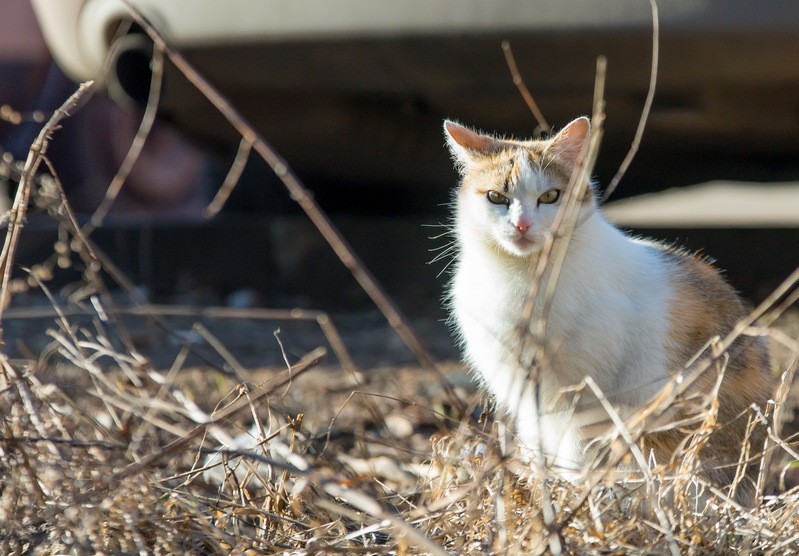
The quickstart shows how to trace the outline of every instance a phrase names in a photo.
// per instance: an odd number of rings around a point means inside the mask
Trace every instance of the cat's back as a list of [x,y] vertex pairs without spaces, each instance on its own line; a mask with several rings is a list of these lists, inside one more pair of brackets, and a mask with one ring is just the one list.
[[[664,249],[664,255],[674,267],[673,281],[675,293],[668,317],[671,366],[674,370],[707,367],[706,363],[713,353],[711,342],[723,340],[734,331],[736,326],[746,315],[746,310],[738,294],[709,259],[678,249]],[[718,378],[718,371],[723,369],[724,375],[718,392],[719,408],[719,421],[725,425],[715,435],[729,438],[733,451],[741,448],[734,440],[743,437],[742,429],[746,424],[747,409],[753,402],[763,407],[775,391],[776,378],[771,371],[769,354],[765,338],[751,330],[740,334],[716,365],[711,365],[697,379],[694,390],[705,395],[714,388]],[[718,451],[726,444],[717,440],[713,443]]]
[[[752,330],[741,333],[715,364],[707,365],[713,355],[713,343],[727,338],[746,315],[746,310],[738,294],[709,260],[679,249],[662,248],[663,255],[672,267],[671,277],[674,293],[668,316],[670,365],[674,372],[687,368],[689,377],[702,370],[689,390],[704,398],[718,387],[717,424],[702,452],[703,465],[707,474],[718,484],[731,484],[737,468],[729,463],[739,461],[745,441],[751,445],[754,452],[763,449],[765,434],[760,426],[749,431],[750,407],[754,404],[764,409],[775,391],[777,379],[771,371],[768,349],[765,339]],[[654,449],[659,461],[668,461],[679,449],[683,438],[673,430],[648,436],[648,444]],[[748,481],[738,489],[739,500],[749,503],[753,492],[752,482]],[[745,473],[751,477],[757,472],[757,466],[749,466]]]
[[[669,307],[668,322],[673,365],[679,368],[706,346],[711,338],[718,337],[724,338],[746,314],[741,298],[710,259],[694,254],[682,249],[659,245],[663,257],[671,267],[670,280],[672,284],[673,296]],[[763,354],[763,364],[767,363],[765,344],[762,340],[753,340],[747,343],[752,345],[751,350]]]

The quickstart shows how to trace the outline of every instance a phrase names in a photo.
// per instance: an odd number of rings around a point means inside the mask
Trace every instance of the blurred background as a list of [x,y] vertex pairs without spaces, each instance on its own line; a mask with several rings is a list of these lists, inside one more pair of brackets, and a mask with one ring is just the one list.
[[[443,144],[441,121],[449,117],[490,132],[530,138],[540,130],[512,80],[500,46],[509,40],[525,81],[550,124],[559,128],[578,115],[591,113],[597,55],[607,56],[606,130],[595,176],[602,186],[608,185],[630,146],[648,89],[652,44],[651,4],[644,0],[405,0],[236,0],[132,1],[282,154],[402,308],[413,316],[440,318],[446,260],[428,264],[448,238],[429,239],[442,233],[449,214],[448,202],[457,178]],[[658,87],[640,152],[613,196],[607,211],[621,227],[702,250],[717,259],[735,285],[757,302],[799,263],[799,4],[793,0],[661,0]],[[368,306],[368,300],[264,163],[252,155],[223,213],[208,221],[202,215],[233,161],[240,137],[176,69],[167,63],[156,124],[106,223],[93,237],[152,299],[310,307],[339,311]],[[0,132],[7,196],[16,191],[12,161],[24,159],[41,123],[14,121],[13,112],[52,111],[84,80],[99,79],[104,87],[55,134],[50,154],[75,210],[86,216],[98,207],[141,121],[151,78],[151,47],[140,29],[130,23],[119,0],[0,0],[0,104],[6,106]],[[23,238],[20,265],[51,254],[56,225],[34,214]]]

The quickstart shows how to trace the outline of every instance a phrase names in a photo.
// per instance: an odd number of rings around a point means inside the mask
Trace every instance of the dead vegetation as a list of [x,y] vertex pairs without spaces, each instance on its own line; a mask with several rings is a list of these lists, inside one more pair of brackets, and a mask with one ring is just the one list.
[[[780,427],[790,415],[789,392],[799,358],[799,323],[789,309],[799,296],[799,269],[727,338],[718,338],[705,372],[723,371],[725,351],[739,334],[768,334],[774,349],[775,371],[783,380],[772,405],[743,414],[751,431],[766,431],[766,445],[742,444],[740,465],[758,468],[758,503],[750,509],[734,503],[735,483],[723,489],[697,479],[698,452],[716,423],[715,399],[685,399],[680,380],[675,380],[652,405],[623,420],[601,444],[597,462],[579,481],[567,482],[518,458],[510,432],[481,409],[480,395],[468,388],[453,386],[462,368],[432,361],[408,325],[280,157],[144,20],[138,19],[154,40],[157,60],[165,56],[183,70],[242,134],[242,157],[254,151],[266,159],[418,359],[419,367],[361,372],[354,366],[333,324],[321,313],[308,317],[325,329],[325,344],[276,368],[246,368],[210,333],[184,343],[169,367],[159,369],[135,342],[122,315],[135,314],[159,333],[181,338],[170,320],[181,308],[153,308],[91,241],[91,230],[102,223],[102,212],[83,228],[73,216],[54,167],[34,182],[59,119],[78,106],[92,85],[83,86],[47,124],[31,150],[10,217],[2,259],[2,323],[16,316],[7,309],[14,293],[31,287],[49,296],[53,310],[46,348],[22,360],[0,356],[0,552],[9,554],[178,553],[392,554],[649,553],[793,554],[799,551],[799,487],[794,487],[798,454],[793,429]],[[13,259],[31,197],[57,220],[65,238],[51,259],[19,276]],[[681,426],[656,421],[676,404],[690,404],[698,423],[671,462],[651,461],[639,446],[654,426]],[[556,264],[569,244],[554,234],[532,295],[550,296],[557,279]],[[50,292],[47,284],[53,265],[74,265],[82,270],[83,280],[68,296]],[[191,369],[186,360],[202,346],[218,363]],[[603,117],[599,93],[589,161],[597,154]],[[125,164],[103,207],[106,211],[124,181]],[[207,318],[259,319],[247,311]],[[146,138],[149,118],[145,119],[131,157]],[[222,194],[234,186],[238,156]],[[564,201],[563,222],[578,192]],[[123,301],[112,290],[127,291]]]
[[[62,323],[52,329],[53,347],[37,361],[3,361],[0,518],[5,526],[0,542],[4,553],[227,553],[234,550],[292,554],[487,553],[794,553],[799,546],[799,494],[775,484],[753,509],[737,506],[727,489],[715,491],[707,507],[696,504],[695,480],[696,451],[690,443],[674,462],[658,462],[648,472],[617,473],[612,465],[598,466],[583,482],[572,484],[532,472],[515,456],[511,435],[490,418],[458,413],[442,388],[430,383],[428,372],[421,368],[388,369],[354,374],[337,367],[316,368],[321,350],[293,364],[291,369],[252,370],[246,383],[210,368],[183,368],[179,357],[171,369],[156,371],[145,360],[119,349],[95,314],[99,332]],[[789,478],[796,450],[774,434],[770,447],[780,460],[772,472]],[[759,415],[753,409],[753,426],[775,428],[774,414]],[[762,448],[750,445],[751,465],[760,465]],[[477,405],[479,395],[459,390],[462,401]],[[647,508],[659,500],[660,517]],[[701,429],[690,441],[702,443]],[[797,350],[787,362],[795,368]],[[449,376],[459,371],[454,366],[444,371]],[[712,406],[705,416],[712,423]]]

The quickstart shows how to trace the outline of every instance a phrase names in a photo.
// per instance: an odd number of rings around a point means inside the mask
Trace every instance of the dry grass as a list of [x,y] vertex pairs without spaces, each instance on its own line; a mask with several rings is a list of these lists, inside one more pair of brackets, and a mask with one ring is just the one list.
[[[96,330],[70,326],[66,319],[50,331],[54,344],[37,360],[3,360],[0,505],[2,553],[178,553],[223,554],[232,550],[299,554],[314,553],[604,553],[794,553],[799,547],[799,492],[774,489],[753,508],[740,508],[721,490],[706,507],[696,506],[695,451],[688,449],[675,463],[652,466],[648,479],[639,472],[619,473],[614,466],[600,466],[579,484],[535,474],[515,455],[511,435],[485,415],[482,421],[457,413],[423,368],[385,369],[355,375],[338,367],[314,368],[318,353],[293,364],[291,373],[284,369],[251,370],[249,384],[212,369],[182,368],[180,356],[169,371],[155,371],[141,355],[119,350],[120,343],[95,314]],[[780,445],[775,473],[797,456],[788,445]],[[210,474],[205,461],[222,442],[231,447],[213,462],[219,472]],[[796,322],[785,322],[774,332],[795,335]],[[652,500],[660,500],[663,523],[651,510]],[[464,402],[475,404],[480,396],[458,391]],[[795,366],[799,350],[792,346],[787,362]],[[750,449],[754,465],[758,465],[760,446]],[[768,415],[754,426],[775,427]]]
[[[49,346],[25,359],[0,358],[0,552],[10,554],[179,553],[392,554],[641,553],[793,554],[799,551],[799,490],[793,488],[799,456],[791,427],[779,431],[792,406],[789,390],[799,358],[799,316],[787,309],[796,302],[795,275],[735,333],[768,333],[783,384],[769,408],[754,408],[740,418],[769,433],[766,446],[741,443],[741,464],[762,468],[758,503],[749,509],[733,502],[735,484],[722,488],[704,484],[697,476],[699,449],[716,423],[715,399],[685,399],[677,381],[640,413],[620,419],[615,431],[598,443],[598,461],[576,482],[563,482],[551,470],[537,469],[517,457],[512,435],[489,414],[479,415],[480,395],[451,385],[462,369],[432,362],[398,313],[312,200],[304,200],[302,187],[285,164],[255,133],[243,134],[242,152],[256,151],[270,162],[314,221],[420,360],[421,367],[358,372],[327,317],[313,316],[325,329],[329,344],[274,369],[244,369],[218,339],[204,334],[200,343],[224,361],[224,365],[188,368],[188,354],[198,346],[187,340],[168,369],[154,368],[148,353],[136,345],[122,315],[126,311],[147,317],[157,334],[175,334],[167,311],[149,306],[91,241],[90,232],[75,221],[56,175],[32,188],[36,168],[43,162],[55,122],[46,127],[31,152],[12,214],[2,259],[4,302],[16,291],[32,286],[49,295],[56,313],[48,325]],[[27,279],[12,278],[15,250],[31,194],[57,220],[68,238],[67,248],[33,269]],[[650,462],[639,446],[654,426],[680,426],[657,421],[677,405],[692,408],[698,424],[672,462]],[[48,269],[67,258],[83,264],[83,283],[68,300],[47,291]],[[102,269],[129,295],[121,302],[109,293]],[[225,112],[239,129],[246,125],[228,104]],[[542,283],[542,293],[550,295],[556,280]],[[563,254],[556,244],[548,250],[556,261]],[[156,42],[157,56],[174,54]],[[324,358],[328,347],[342,364]],[[147,139],[145,124],[136,146]],[[256,318],[245,311],[234,318]]]

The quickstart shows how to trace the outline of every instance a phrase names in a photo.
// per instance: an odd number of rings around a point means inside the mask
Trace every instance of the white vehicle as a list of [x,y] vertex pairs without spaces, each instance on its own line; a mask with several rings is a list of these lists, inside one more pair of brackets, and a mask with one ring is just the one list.
[[[504,129],[528,137],[537,126],[511,79],[499,43],[509,39],[526,82],[551,124],[559,127],[577,115],[590,113],[597,54],[608,57],[606,136],[597,171],[602,182],[614,173],[634,133],[649,81],[652,31],[650,3],[642,0],[131,0],[260,130],[307,180],[347,186],[368,184],[374,191],[415,192],[406,207],[397,194],[400,211],[441,197],[452,182],[439,124],[446,117],[460,118],[489,130]],[[799,149],[799,68],[794,54],[799,51],[799,1],[769,0],[754,5],[747,1],[660,0],[659,4],[661,45],[657,93],[643,148],[625,183],[623,194],[723,177],[763,179],[757,174],[765,156],[771,168],[796,171]],[[56,61],[76,82],[100,76],[119,23],[126,19],[127,8],[121,0],[31,0]],[[222,148],[238,142],[234,133],[216,116],[201,97],[171,68],[167,70],[161,114],[207,144]],[[108,82],[119,85],[112,93],[121,102],[144,102],[149,64],[145,41],[130,38],[112,65]],[[736,177],[702,172],[709,166],[727,168],[734,150]]]

